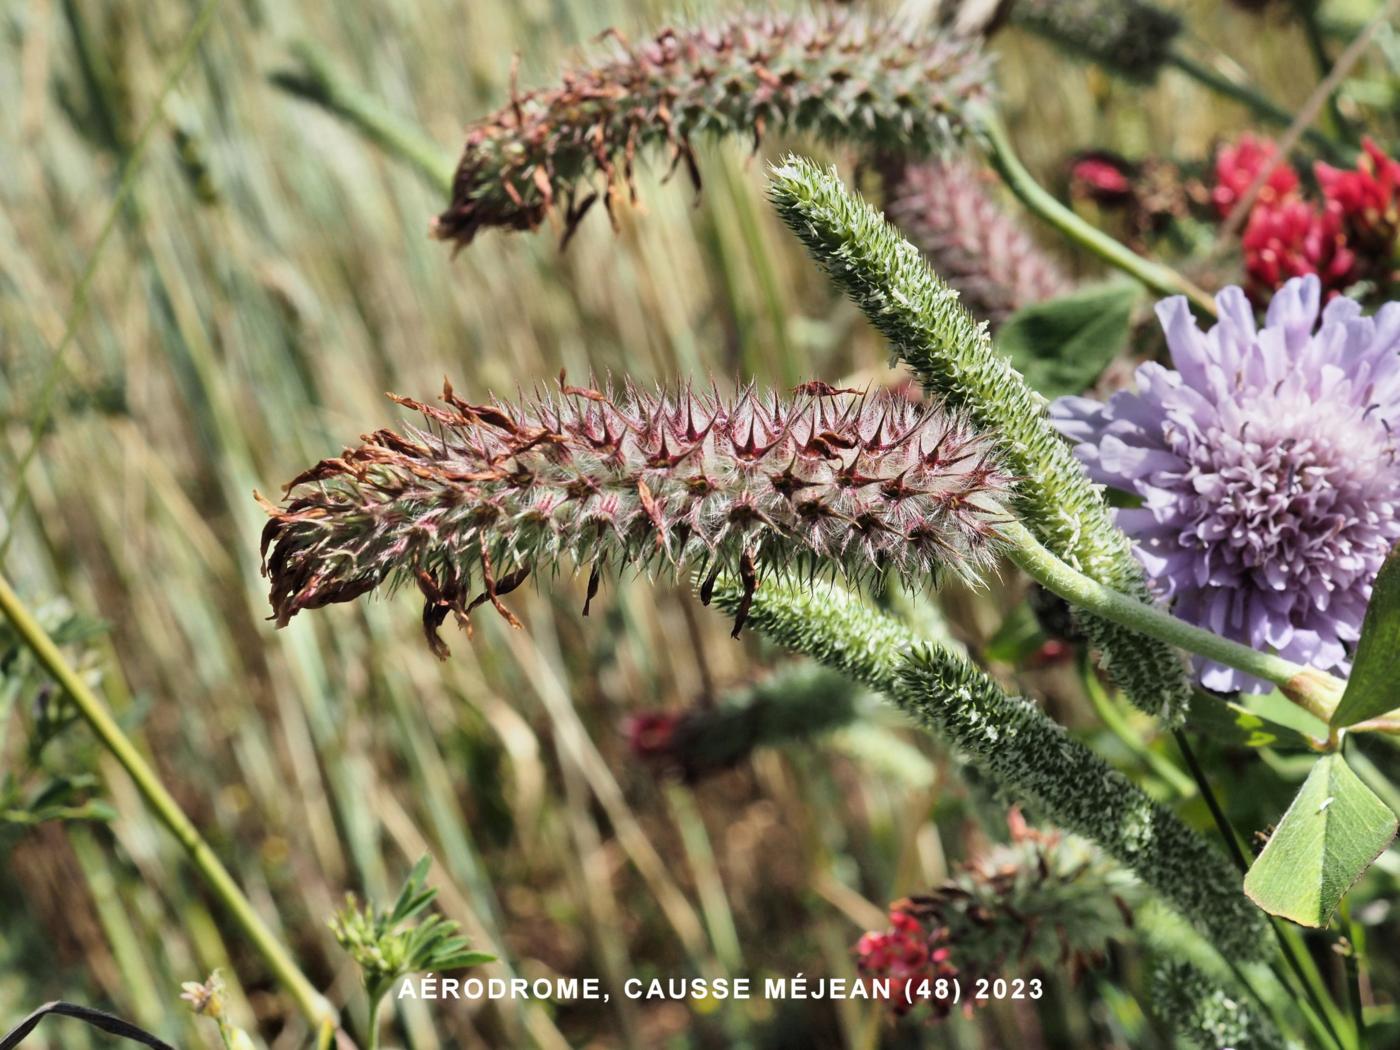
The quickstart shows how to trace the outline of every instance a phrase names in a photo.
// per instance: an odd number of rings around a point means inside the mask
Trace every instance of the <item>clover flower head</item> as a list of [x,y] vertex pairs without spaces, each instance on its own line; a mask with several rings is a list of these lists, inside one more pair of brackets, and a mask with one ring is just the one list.
[[[1156,589],[1181,618],[1256,648],[1271,648],[1287,658],[1327,670],[1348,668],[1348,646],[1356,640],[1375,575],[1400,531],[1400,303],[1390,303],[1368,318],[1354,301],[1338,297],[1322,306],[1322,283],[1312,275],[1289,281],[1272,299],[1262,328],[1242,290],[1230,286],[1216,297],[1221,320],[1203,333],[1180,296],[1158,304],[1175,370],[1150,362],[1138,368],[1136,390],[1120,392],[1105,404],[1078,397],[1058,400],[1051,413],[1096,481],[1140,497],[1142,506],[1117,511]],[[1198,658],[1199,681],[1215,691],[1265,691],[1267,685],[1231,668]]]
[[1122,159],[1109,154],[1096,152],[1082,155],[1071,163],[1069,175],[1071,189],[1075,196],[1092,200],[1100,204],[1119,204],[1128,202],[1133,195],[1133,173],[1130,166]]
[[1003,210],[989,189],[983,172],[967,161],[937,161],[902,165],[887,192],[886,214],[926,256],[933,269],[959,293],[963,305],[975,315],[997,326],[1023,307],[1067,293],[1072,285],[1053,258],[1042,250],[1014,215]]
[[889,982],[889,1005],[895,1016],[902,1016],[926,1002],[935,1018],[945,1017],[951,1012],[952,996],[934,996],[934,984],[939,978],[954,978],[960,973],[951,960],[952,951],[942,941],[945,933],[941,929],[929,930],[901,904],[896,904],[889,912],[889,928],[884,931],[867,931],[855,945],[857,967],[862,976]]
[[1320,206],[1297,198],[1291,198],[1278,202],[1258,205],[1252,210],[1241,241],[1251,296],[1258,301],[1266,301],[1275,290],[1292,278],[1315,274],[1328,297],[1338,294],[1358,281],[1360,260],[1345,236],[1344,217],[1340,208],[1331,201]]
[[1320,162],[1315,167],[1315,174],[1324,199],[1339,210],[1348,234],[1367,254],[1376,256],[1379,263],[1393,265],[1400,229],[1400,162],[1390,157],[1369,137],[1364,141],[1362,154],[1354,170],[1341,170]]
[[1278,147],[1272,140],[1245,133],[1235,142],[1222,146],[1216,155],[1215,166],[1216,183],[1211,192],[1211,198],[1221,218],[1226,218],[1243,198],[1264,168],[1271,169],[1255,200],[1265,206],[1277,204],[1296,196],[1299,186],[1299,177],[1287,160],[1278,158]]
[[[700,597],[707,600],[721,571],[737,571],[749,597],[768,573],[832,574],[863,580],[889,571],[913,584],[945,570],[972,579],[994,563],[1013,479],[999,465],[995,446],[961,416],[893,395],[840,390],[814,380],[790,398],[745,389],[734,399],[684,388],[677,393],[568,387],[561,375],[557,394],[471,405],[445,386],[442,407],[396,397],[428,422],[403,434],[381,429],[350,450],[310,468],[287,487],[295,495],[281,508],[272,506],[262,542],[275,617],[284,626],[299,610],[352,600],[382,584],[413,583],[424,593],[424,630],[435,653],[447,655],[436,629],[452,614],[465,628],[470,611],[487,602],[518,627],[500,599],[534,572],[551,570],[564,561],[590,568],[590,600],[605,570],[705,571]],[[736,613],[736,635],[747,614],[747,600]]]
[[522,92],[513,87],[506,105],[469,125],[449,207],[432,224],[434,236],[464,246],[485,229],[536,229],[552,211],[561,216],[567,240],[591,206],[601,199],[611,216],[623,197],[637,198],[635,171],[650,148],[666,150],[672,171],[683,166],[698,190],[701,176],[693,148],[704,139],[733,136],[750,139],[756,147],[769,132],[802,132],[833,141],[854,141],[876,151],[915,157],[943,154],[964,139],[990,92],[990,64],[970,37],[920,31],[894,20],[843,12],[817,15],[741,14],[709,27],[667,28],[633,46],[616,30],[604,34],[610,45],[597,63],[568,72],[557,86]]

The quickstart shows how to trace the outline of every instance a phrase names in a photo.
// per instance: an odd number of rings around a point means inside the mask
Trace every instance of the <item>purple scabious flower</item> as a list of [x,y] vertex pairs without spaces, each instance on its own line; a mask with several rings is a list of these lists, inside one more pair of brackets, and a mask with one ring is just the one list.
[[[1140,497],[1141,506],[1117,511],[1117,521],[1132,538],[1155,590],[1180,618],[1240,642],[1325,670],[1349,670],[1348,646],[1356,641],[1375,575],[1400,532],[1400,305],[1387,303],[1374,317],[1363,317],[1356,302],[1336,297],[1322,309],[1320,282],[1312,275],[1290,281],[1272,297],[1262,329],[1243,291],[1230,286],[1217,295],[1220,321],[1203,334],[1181,296],[1157,306],[1175,370],[1147,362],[1136,371],[1136,390],[1117,393],[1106,404],[1080,397],[1061,398],[1051,415],[1097,482]],[[1204,687],[1219,691],[1267,692],[1269,685],[1221,664],[1198,658],[1195,666]]]

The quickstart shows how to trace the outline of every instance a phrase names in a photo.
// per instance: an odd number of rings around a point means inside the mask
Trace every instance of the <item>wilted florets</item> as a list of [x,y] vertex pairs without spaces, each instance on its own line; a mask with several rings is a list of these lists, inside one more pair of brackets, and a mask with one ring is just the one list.
[[973,43],[844,14],[815,16],[747,15],[712,28],[666,29],[636,48],[614,35],[618,51],[610,61],[568,74],[559,87],[516,94],[506,106],[471,125],[453,186],[453,200],[434,225],[435,236],[465,245],[483,228],[534,229],[557,206],[569,232],[601,194],[608,207],[631,182],[637,152],[656,146],[668,147],[672,167],[682,164],[699,184],[691,143],[698,135],[740,135],[757,143],[767,131],[784,129],[862,143],[891,154],[927,155],[959,139],[967,129],[969,110],[988,95],[988,65]]
[[836,572],[857,580],[887,569],[912,582],[944,570],[973,575],[991,562],[1009,483],[988,442],[957,417],[886,394],[861,395],[810,382],[792,400],[747,389],[734,399],[685,389],[673,397],[629,387],[620,394],[561,385],[560,393],[522,401],[471,405],[444,388],[444,408],[396,397],[428,419],[427,429],[375,432],[360,446],[307,470],[287,487],[300,492],[272,516],[262,538],[273,609],[280,626],[300,610],[353,599],[386,581],[415,580],[426,598],[425,627],[436,652],[446,653],[435,631],[450,611],[464,624],[469,611],[488,600],[510,619],[499,598],[536,570],[553,567],[566,557],[591,570],[590,598],[602,573],[627,567],[707,570],[709,583],[726,568],[739,574],[750,594],[764,572]]

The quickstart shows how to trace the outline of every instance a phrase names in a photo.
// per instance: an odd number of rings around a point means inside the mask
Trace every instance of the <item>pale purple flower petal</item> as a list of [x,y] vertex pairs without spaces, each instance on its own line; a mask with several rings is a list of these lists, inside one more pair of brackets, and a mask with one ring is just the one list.
[[[1142,506],[1117,512],[1157,592],[1181,618],[1226,636],[1326,670],[1346,670],[1378,566],[1400,536],[1400,304],[1391,303],[1369,318],[1351,300],[1333,299],[1324,309],[1316,276],[1292,279],[1275,295],[1260,329],[1242,291],[1227,287],[1217,298],[1221,320],[1207,332],[1200,331],[1184,298],[1167,299],[1156,307],[1176,371],[1149,362],[1138,369],[1135,388],[1102,402],[1066,397],[1051,407],[1052,420],[1071,439],[1094,481],[1140,496]],[[1266,691],[1271,686],[1220,664],[1198,659],[1196,669],[1203,686],[1219,691]]]

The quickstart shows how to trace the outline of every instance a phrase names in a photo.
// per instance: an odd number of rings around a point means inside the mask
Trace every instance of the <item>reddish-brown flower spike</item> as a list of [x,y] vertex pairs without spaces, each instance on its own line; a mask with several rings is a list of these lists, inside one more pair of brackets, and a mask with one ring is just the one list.
[[264,571],[271,579],[270,601],[279,627],[301,610],[354,599],[383,583],[415,582],[425,597],[424,626],[435,652],[446,655],[436,630],[450,612],[465,626],[469,612],[487,601],[514,623],[500,599],[534,572],[570,561],[590,568],[590,600],[601,571],[625,569],[707,572],[702,599],[720,571],[735,571],[751,591],[767,573],[838,574],[859,581],[888,569],[913,584],[946,570],[969,579],[991,565],[1011,483],[989,443],[961,418],[884,393],[857,395],[810,383],[793,399],[746,389],[733,399],[685,388],[674,396],[628,387],[619,393],[565,385],[557,393],[513,403],[470,404],[445,387],[442,408],[395,396],[394,400],[422,413],[428,424],[401,435],[384,429],[294,479],[285,506],[273,509],[263,536]]
[[963,305],[977,317],[998,326],[1019,309],[1069,292],[1073,284],[1012,215],[1003,210],[987,189],[977,167],[960,160],[914,164],[893,164],[886,173],[886,214],[925,255],[934,271],[959,293]]
[[665,29],[634,47],[616,33],[608,34],[612,53],[601,63],[568,73],[558,86],[513,95],[505,106],[469,126],[449,205],[433,224],[434,236],[464,246],[483,228],[533,230],[557,207],[567,238],[600,196],[609,212],[624,191],[635,197],[634,174],[639,156],[658,146],[668,154],[672,172],[683,165],[698,189],[700,173],[691,146],[704,137],[741,137],[757,144],[767,132],[797,131],[890,154],[919,157],[945,152],[966,138],[974,111],[989,97],[989,63],[970,40],[846,12],[815,15],[742,14],[711,27]]

